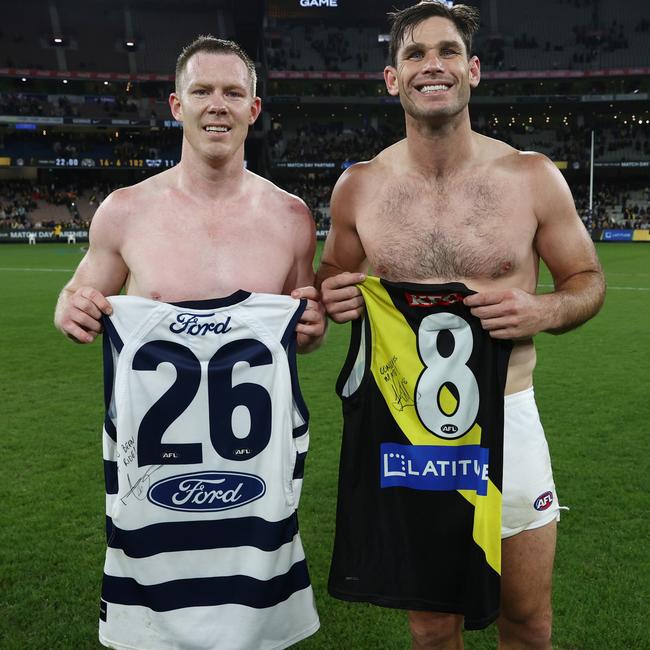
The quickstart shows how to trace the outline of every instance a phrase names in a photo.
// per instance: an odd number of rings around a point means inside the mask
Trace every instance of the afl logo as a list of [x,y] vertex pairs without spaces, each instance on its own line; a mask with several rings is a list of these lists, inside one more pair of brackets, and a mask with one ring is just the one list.
[[441,432],[443,433],[450,434],[454,434],[458,432],[458,427],[452,424],[446,424],[441,426]]
[[150,488],[147,496],[148,500],[156,505],[173,510],[189,512],[214,512],[239,507],[258,499],[264,495],[266,488],[264,481],[258,476],[248,474],[232,472],[202,472],[170,477],[159,481]]
[[538,511],[543,511],[548,509],[552,505],[553,501],[553,496],[552,492],[548,491],[541,495],[535,500],[534,504],[534,508]]

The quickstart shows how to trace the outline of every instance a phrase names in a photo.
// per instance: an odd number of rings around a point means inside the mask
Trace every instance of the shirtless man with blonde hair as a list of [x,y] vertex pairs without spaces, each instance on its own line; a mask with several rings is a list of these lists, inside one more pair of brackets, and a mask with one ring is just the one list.
[[315,225],[306,203],[244,168],[244,142],[260,111],[253,63],[235,42],[201,36],[180,53],[176,70],[176,86],[168,101],[174,118],[184,125],[180,164],[136,185],[113,192],[98,209],[91,224],[89,250],[62,291],[56,307],[55,324],[69,339],[90,344],[103,329],[106,413],[102,438],[106,489],[107,548],[100,610],[99,641],[115,648],[284,648],[317,631],[319,624],[296,517],[309,438],[307,409],[300,395],[294,353],[316,349],[324,335],[326,319],[314,282]]
[[[524,430],[538,430],[535,450],[515,459],[511,448],[519,432],[509,430],[508,420],[523,403],[536,420],[532,388],[536,354],[532,337],[540,332],[562,333],[578,326],[596,314],[604,300],[604,280],[594,247],[577,214],[569,188],[555,165],[542,154],[521,151],[472,131],[468,108],[470,94],[480,81],[480,61],[471,54],[471,38],[478,27],[478,13],[464,4],[449,8],[440,3],[425,1],[393,14],[391,61],[383,73],[389,94],[400,98],[406,121],[406,138],[382,151],[372,160],[354,165],[343,174],[334,188],[331,205],[332,224],[318,273],[324,303],[331,319],[340,323],[359,318],[364,312],[364,300],[355,284],[363,281],[369,268],[376,275],[393,282],[435,284],[460,281],[476,293],[463,300],[493,338],[514,340],[506,379],[502,543],[501,608],[498,624],[500,649],[546,649],[551,647],[551,579],[556,540],[557,500],[552,483],[548,450],[541,427],[531,421]],[[414,648],[458,649],[463,647],[461,614],[410,610],[409,619]],[[539,472],[546,474],[553,497],[552,506],[538,513],[533,506],[535,496],[524,493],[530,479]],[[554,276],[554,292],[536,295],[540,257]]]
[[119,293],[124,286],[128,294],[169,302],[220,297],[238,290],[285,294],[310,301],[297,329],[299,350],[308,351],[320,342],[325,324],[313,281],[312,263],[315,247],[315,225],[306,203],[244,168],[244,142],[261,109],[261,100],[255,96],[255,67],[234,43],[202,36],[182,52],[176,68],[176,89],[168,99],[173,117],[183,124],[181,163],[138,184],[111,192],[97,211],[91,224],[89,249],[69,283],[63,289],[56,308],[55,324],[65,335],[81,343],[91,343],[101,330],[100,315],[111,311],[105,296]]

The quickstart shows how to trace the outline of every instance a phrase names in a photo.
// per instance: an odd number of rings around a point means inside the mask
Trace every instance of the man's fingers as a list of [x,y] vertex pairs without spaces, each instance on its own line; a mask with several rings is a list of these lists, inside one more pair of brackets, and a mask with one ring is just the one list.
[[363,314],[365,309],[365,305],[363,307],[340,312],[332,313],[329,314],[330,317],[334,322],[343,324],[349,321],[359,319]]
[[75,342],[80,343],[92,343],[95,339],[98,333],[94,332],[88,332],[76,325],[72,323],[64,329],[66,336]]
[[361,310],[365,304],[363,297],[360,295],[348,300],[338,301],[332,302],[331,304],[327,303],[326,305],[328,313],[331,317],[335,314],[340,314],[344,312],[348,312],[354,310]]
[[338,302],[355,298],[361,295],[360,290],[354,284],[346,287],[334,290],[324,291],[323,298],[324,301],[329,303],[334,302]]
[[[112,307],[109,301],[98,291],[90,287],[85,287],[79,290],[78,295],[90,303],[97,311],[97,317],[100,317],[102,313],[108,315],[112,314]],[[93,312],[89,311],[89,313],[93,313],[95,315]]]
[[324,321],[324,310],[306,309],[303,313],[300,319],[300,323],[318,323]]
[[479,307],[485,305],[494,305],[500,303],[506,296],[507,292],[499,291],[498,292],[492,291],[487,291],[470,295],[464,298],[463,303],[469,307]]
[[357,284],[364,281],[366,277],[366,275],[362,273],[357,273],[346,272],[330,277],[324,280],[321,286],[321,290],[329,289],[330,290],[335,290]]
[[471,314],[478,318],[482,320],[486,319],[497,318],[505,315],[506,311],[503,304],[493,304],[479,307],[474,307],[470,309]]
[[489,336],[494,339],[503,340],[510,340],[519,338],[519,334],[515,330],[507,329],[497,329],[489,332]]
[[101,321],[89,314],[82,311],[80,311],[75,315],[74,322],[85,330],[88,331],[93,331],[98,333],[102,331],[102,326]]
[[98,306],[93,302],[82,296],[79,296],[73,303],[72,307],[74,308],[71,318],[72,318],[81,325],[85,327],[89,325],[91,321],[98,322],[102,315],[102,313]]
[[291,297],[295,299],[307,299],[310,301],[320,301],[320,293],[315,287],[311,286],[295,288],[291,293]]
[[343,289],[324,291],[323,296],[323,302],[327,307],[336,306],[340,303],[345,303],[348,308],[357,307],[364,304],[363,298],[360,290],[356,286],[352,285]]

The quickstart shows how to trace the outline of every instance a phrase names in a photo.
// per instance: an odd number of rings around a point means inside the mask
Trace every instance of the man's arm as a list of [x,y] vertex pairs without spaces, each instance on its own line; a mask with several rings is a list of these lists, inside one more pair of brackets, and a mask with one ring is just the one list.
[[511,339],[528,338],[542,331],[559,334],[579,326],[595,315],[603,305],[605,293],[605,280],[592,242],[576,211],[571,193],[562,175],[553,163],[544,156],[526,154],[532,157],[526,162],[529,166],[527,173],[531,174],[534,209],[538,224],[534,245],[536,250],[549,268],[554,280],[554,292],[545,294],[533,295],[519,289],[495,292],[482,292],[466,298],[464,303],[472,307],[472,313],[481,318],[484,329],[489,330],[493,338]]
[[59,296],[55,310],[54,325],[71,340],[81,343],[91,343],[102,330],[101,321],[102,314],[110,314],[112,310],[105,296],[119,293],[128,275],[128,269],[120,253],[120,213],[125,200],[114,193],[103,202],[94,215],[89,232],[89,248],[70,281],[66,284]]
[[331,226],[325,244],[317,274],[317,286],[321,288],[323,302],[330,318],[338,323],[343,323],[360,317],[363,312],[364,304],[361,292],[355,285],[364,280],[368,265],[365,252],[356,228],[356,208],[362,175],[368,171],[364,167],[368,163],[362,163],[353,166],[344,172],[335,185],[330,202]]
[[307,299],[307,306],[296,327],[297,339],[297,349],[299,353],[307,353],[316,349],[322,344],[325,335],[327,322],[324,308],[320,300],[320,293],[315,287],[315,277],[313,265],[316,243],[315,225],[310,210],[302,200],[292,196],[290,200],[290,210],[297,220],[292,233],[294,248],[294,264],[291,277],[286,280],[290,284],[285,288],[294,299]]

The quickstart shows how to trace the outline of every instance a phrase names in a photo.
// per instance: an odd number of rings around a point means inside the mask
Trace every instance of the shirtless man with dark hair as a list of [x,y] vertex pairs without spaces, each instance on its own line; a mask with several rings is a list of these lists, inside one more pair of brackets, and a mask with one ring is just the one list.
[[[593,245],[576,212],[570,190],[556,166],[542,154],[516,150],[502,142],[481,135],[471,130],[468,106],[471,91],[480,81],[480,61],[468,50],[479,19],[474,9],[459,4],[450,9],[438,2],[422,2],[393,15],[392,63],[383,72],[389,94],[399,98],[405,113],[406,138],[382,151],[371,161],[359,163],[346,170],[334,188],[331,205],[332,225],[317,274],[328,315],[339,324],[363,316],[365,303],[356,284],[363,281],[370,267],[374,274],[393,282],[437,284],[460,281],[476,293],[463,300],[493,338],[514,340],[505,387],[501,608],[498,623],[500,649],[547,649],[551,647],[551,582],[558,512],[546,442],[538,420],[532,390],[536,353],[532,338],[540,332],[562,333],[578,326],[596,314],[604,301],[605,281]],[[409,618],[414,648],[458,649],[463,647],[461,614],[410,610]],[[536,295],[540,257],[554,276],[554,292]],[[552,506],[535,510],[534,477],[544,476]],[[536,450],[513,449],[534,432]],[[519,431],[508,421],[520,419],[527,413]]]

